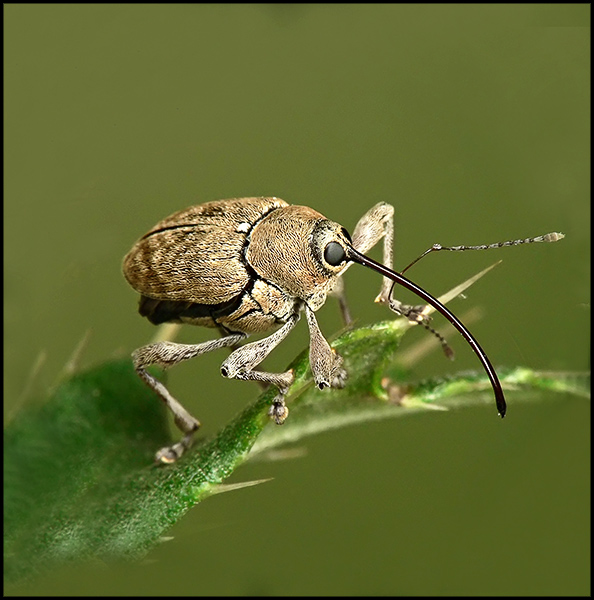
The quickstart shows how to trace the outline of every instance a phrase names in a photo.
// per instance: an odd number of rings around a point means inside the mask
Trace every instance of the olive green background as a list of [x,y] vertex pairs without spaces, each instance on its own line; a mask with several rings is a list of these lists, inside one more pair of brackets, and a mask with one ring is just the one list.
[[[483,318],[469,326],[496,365],[522,365],[547,370],[584,370],[589,367],[590,209],[590,9],[588,5],[4,5],[5,63],[4,387],[6,416],[27,390],[33,395],[53,383],[87,330],[92,331],[80,363],[90,365],[148,342],[156,330],[136,313],[137,298],[121,276],[121,259],[136,239],[163,217],[188,205],[216,199],[253,195],[276,195],[292,203],[310,205],[350,229],[368,208],[382,199],[396,206],[396,267],[403,267],[432,244],[479,244],[561,230],[568,236],[560,244],[429,256],[407,274],[436,296],[500,258],[504,263],[449,306],[460,316],[476,305],[484,310]],[[302,441],[300,458],[243,466],[230,481],[275,478],[262,485],[213,497],[192,510],[170,533],[175,538],[154,550],[143,564],[90,565],[61,569],[16,592],[44,594],[414,594],[589,594],[590,518],[589,401],[551,394],[536,402],[516,406],[510,393],[508,418],[499,420],[494,406],[360,425]],[[170,388],[204,422],[204,435],[212,434],[257,394],[255,385],[221,379],[218,368],[226,353],[221,352],[179,366],[170,373]],[[391,317],[372,302],[381,284],[378,275],[355,265],[345,277],[353,314],[363,324]],[[481,367],[459,335],[448,336],[458,355],[454,364],[435,351],[414,368],[413,379]],[[265,364],[281,369],[308,341],[303,322]],[[331,300],[319,313],[320,326],[328,336],[340,327],[336,307]],[[181,341],[207,340],[212,331],[185,328]],[[45,362],[33,382],[29,375],[40,355]],[[415,329],[407,343],[423,341],[428,334]]]

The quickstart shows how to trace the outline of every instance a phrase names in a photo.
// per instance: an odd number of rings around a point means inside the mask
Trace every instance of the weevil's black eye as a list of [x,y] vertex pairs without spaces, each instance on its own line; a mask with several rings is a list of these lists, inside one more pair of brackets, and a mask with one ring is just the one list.
[[329,265],[334,266],[338,266],[346,260],[346,255],[343,246],[337,242],[332,241],[327,244],[324,250],[324,259]]

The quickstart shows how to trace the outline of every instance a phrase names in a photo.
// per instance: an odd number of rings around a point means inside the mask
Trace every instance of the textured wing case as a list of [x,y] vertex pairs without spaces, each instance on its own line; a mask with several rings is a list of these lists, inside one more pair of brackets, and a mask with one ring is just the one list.
[[288,205],[278,198],[242,198],[208,203],[187,208],[163,220],[139,240],[124,260],[123,268],[125,277],[135,290],[149,298],[209,305],[227,303],[242,293],[250,281],[250,275],[245,264],[243,254],[246,238],[255,224],[272,210]]

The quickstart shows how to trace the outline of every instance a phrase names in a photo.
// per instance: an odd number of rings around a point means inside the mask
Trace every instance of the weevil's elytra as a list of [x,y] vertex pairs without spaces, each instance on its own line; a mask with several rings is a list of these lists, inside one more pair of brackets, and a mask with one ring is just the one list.
[[[161,221],[138,242],[124,260],[124,273],[131,286],[153,302],[143,301],[142,314],[156,324],[172,320],[210,327],[222,325],[218,320],[241,307],[244,296],[249,305],[246,310],[257,307],[249,298],[254,282],[253,272],[245,258],[245,251],[252,228],[270,212],[287,204],[283,200],[262,198],[251,202],[232,200],[224,202],[211,202],[181,211]],[[253,323],[251,329],[242,331],[253,333],[266,330]],[[162,306],[154,300],[163,300],[166,304]]]
[[[184,435],[180,442],[159,451],[156,456],[157,462],[168,463],[177,460],[189,446],[200,424],[146,369],[151,363],[167,367],[219,348],[235,348],[220,368],[225,377],[264,382],[279,388],[268,414],[281,425],[289,413],[284,398],[294,378],[293,372],[269,373],[255,369],[288,334],[305,311],[310,334],[310,366],[317,387],[342,387],[347,379],[341,358],[330,346],[320,331],[314,314],[330,293],[338,296],[345,322],[350,322],[340,277],[353,261],[369,267],[383,275],[381,289],[376,301],[432,331],[420,307],[406,306],[391,297],[392,286],[397,283],[412,291],[446,317],[463,335],[480,359],[492,383],[500,415],[504,416],[506,407],[500,383],[488,358],[472,335],[453,314],[429,294],[392,269],[393,206],[379,202],[359,220],[351,237],[344,228],[311,208],[291,205],[275,197],[254,197],[216,201],[190,207],[165,218],[139,240],[124,259],[123,270],[126,279],[140,295],[139,312],[153,323],[177,322],[219,329],[223,337],[199,344],[157,343],[142,347],[133,353],[134,366],[141,378],[156,392],[172,411],[175,422]],[[562,239],[563,234],[554,233],[543,236],[488,245],[446,247],[436,244],[422,255],[438,250],[474,250]],[[383,238],[383,262],[378,263],[363,255]],[[237,347],[249,334],[272,332],[268,337]],[[448,351],[445,340],[436,333]]]

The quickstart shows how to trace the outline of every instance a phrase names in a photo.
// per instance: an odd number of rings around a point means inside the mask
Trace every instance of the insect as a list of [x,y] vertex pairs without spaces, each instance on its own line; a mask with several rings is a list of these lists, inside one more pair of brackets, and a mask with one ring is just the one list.
[[[173,463],[189,447],[200,424],[146,368],[154,364],[165,368],[225,346],[233,350],[221,367],[223,377],[255,381],[275,386],[278,390],[268,414],[278,424],[283,424],[289,413],[284,399],[294,378],[293,371],[276,374],[255,369],[295,326],[304,311],[309,328],[311,372],[318,388],[343,387],[347,376],[341,356],[332,349],[320,331],[315,314],[330,294],[338,296],[345,322],[350,322],[341,277],[351,264],[358,263],[383,275],[380,292],[375,301],[387,306],[394,312],[422,325],[439,337],[447,353],[449,349],[444,339],[431,328],[421,306],[404,305],[391,297],[395,282],[410,290],[443,315],[465,338],[481,361],[491,382],[500,416],[505,416],[506,403],[499,379],[485,352],[460,320],[436,299],[400,273],[392,271],[393,229],[393,206],[379,202],[359,220],[351,237],[346,229],[311,208],[289,204],[277,197],[253,197],[216,201],[190,207],[165,218],[139,240],[123,260],[124,277],[140,295],[139,313],[154,324],[173,322],[218,328],[221,338],[197,344],[182,344],[165,341],[140,347],[132,355],[135,370],[168,406],[183,437],[178,443],[158,451],[154,460],[159,463]],[[459,251],[485,249],[536,242],[553,242],[562,238],[564,234],[552,233],[543,236],[479,246],[432,246],[402,272],[428,253],[441,250]],[[383,239],[383,263],[377,262],[363,254]],[[251,334],[271,332],[270,336],[238,347]]]

